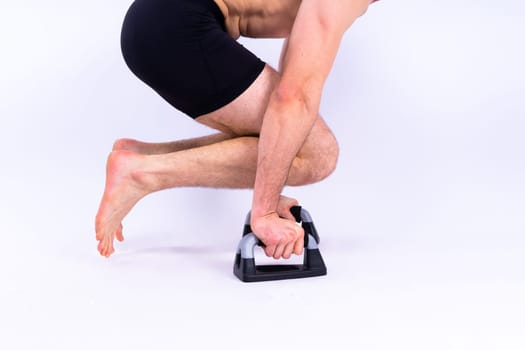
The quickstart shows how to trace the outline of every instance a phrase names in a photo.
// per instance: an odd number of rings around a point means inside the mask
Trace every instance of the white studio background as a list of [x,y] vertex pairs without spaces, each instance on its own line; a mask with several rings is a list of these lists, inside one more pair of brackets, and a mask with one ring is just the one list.
[[[152,195],[137,205],[125,221],[125,242],[116,246],[117,253],[107,261],[97,255],[93,224],[104,183],[105,159],[116,137],[130,137],[148,141],[167,141],[211,133],[176,111],[130,73],[120,56],[119,29],[130,0],[80,2],[55,0],[0,1],[0,131],[1,163],[0,229],[3,249],[0,255],[0,347],[4,349],[143,349],[202,348],[217,347],[284,348],[292,345],[309,348],[398,349],[523,349],[525,345],[525,179],[524,5],[518,1],[380,1],[347,33],[323,96],[322,113],[340,141],[341,153],[338,171],[327,181],[310,187],[286,189],[285,194],[296,196],[313,215],[323,240],[321,246],[330,274],[324,278],[242,285],[231,273],[234,253],[250,199],[250,192],[203,189],[178,189]],[[280,51],[280,40],[241,40],[248,47],[275,66]]]

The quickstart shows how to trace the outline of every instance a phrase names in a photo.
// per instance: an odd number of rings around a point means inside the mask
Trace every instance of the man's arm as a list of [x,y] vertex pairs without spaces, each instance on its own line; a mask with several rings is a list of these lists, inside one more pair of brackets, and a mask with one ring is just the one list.
[[371,0],[303,0],[300,7],[291,32],[287,49],[282,61],[283,67],[280,81],[269,101],[260,134],[257,172],[255,181],[251,225],[254,232],[267,246],[266,253],[277,258],[289,256],[292,251],[300,255],[303,247],[302,235],[297,225],[288,220],[280,219],[276,213],[279,196],[286,181],[293,160],[310,132],[317,117],[323,87],[335,59],[343,34],[359,16],[365,12]]

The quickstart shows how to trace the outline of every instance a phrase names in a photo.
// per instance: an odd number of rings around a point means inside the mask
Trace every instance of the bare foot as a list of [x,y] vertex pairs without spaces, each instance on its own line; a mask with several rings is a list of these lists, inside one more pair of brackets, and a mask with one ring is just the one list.
[[162,153],[157,144],[149,143],[142,142],[134,139],[123,138],[115,141],[113,147],[113,151],[121,151],[123,150],[137,153],[145,155],[157,154]]
[[96,218],[96,238],[99,242],[98,246],[98,250],[102,256],[109,257],[114,251],[113,242],[116,237],[119,241],[123,241],[122,228],[121,222],[123,219],[140,199],[151,192],[144,183],[141,183],[138,176],[134,176],[134,172],[140,169],[143,160],[142,156],[132,152],[126,151],[113,151],[108,157],[106,173],[106,183],[103,197]]

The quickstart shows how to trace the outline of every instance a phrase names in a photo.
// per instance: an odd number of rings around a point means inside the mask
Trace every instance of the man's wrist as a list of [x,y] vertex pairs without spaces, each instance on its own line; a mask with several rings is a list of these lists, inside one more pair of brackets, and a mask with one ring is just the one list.
[[251,212],[251,217],[254,218],[259,218],[273,215],[277,215],[277,211],[276,209],[272,210],[265,210],[257,209],[253,208]]
[[270,218],[273,216],[275,217],[279,217],[277,212],[275,211],[271,211],[273,212],[268,212],[264,214],[254,213],[252,211],[250,222],[250,224],[253,230],[257,230],[257,232],[260,228],[258,224],[256,223],[263,223],[259,220],[262,220]]

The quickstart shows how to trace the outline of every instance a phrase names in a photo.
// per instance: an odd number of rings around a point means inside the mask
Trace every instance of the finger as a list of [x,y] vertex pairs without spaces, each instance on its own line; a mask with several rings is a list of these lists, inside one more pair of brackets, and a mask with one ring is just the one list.
[[280,243],[279,246],[278,244],[273,255],[274,259],[278,259],[281,258],[282,255],[285,247],[285,244]]
[[282,208],[281,213],[283,218],[290,220],[295,222],[296,221],[294,216],[293,215],[290,210],[291,206],[287,206],[284,208]]
[[279,207],[279,213],[282,217],[290,220],[295,221],[295,217],[292,215],[290,211],[291,207],[298,205],[298,201],[295,199],[287,197],[283,195],[280,196]]
[[264,250],[267,257],[272,257],[274,254],[276,247],[275,245],[271,246],[267,246]]
[[124,238],[122,233],[123,229],[123,227],[121,223],[118,230],[117,228],[116,235],[117,240],[121,242],[124,241]]
[[292,253],[294,250],[294,242],[290,242],[292,243],[287,244],[283,252],[283,258],[288,259],[290,258]]
[[294,246],[293,250],[294,254],[299,255],[301,255],[303,251],[304,245],[304,237],[300,237],[302,238],[296,240]]
[[295,224],[296,220],[295,217],[293,215],[290,210],[290,209],[289,207],[286,211],[286,216],[285,218],[294,222]]
[[292,214],[291,209],[293,207],[298,205],[298,203],[295,199],[294,201],[289,203],[285,211],[286,215],[287,216],[285,217],[294,222],[296,222],[296,219],[294,215]]
[[282,195],[281,194],[280,198],[283,203],[286,203],[286,205],[291,207],[292,206],[298,205],[298,201],[296,199]]
[[289,197],[289,202],[288,207],[289,211],[291,207],[298,206],[299,204],[299,203],[296,199],[290,198]]

